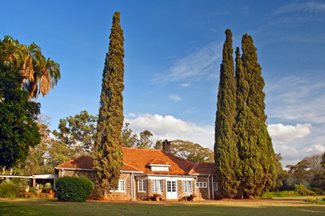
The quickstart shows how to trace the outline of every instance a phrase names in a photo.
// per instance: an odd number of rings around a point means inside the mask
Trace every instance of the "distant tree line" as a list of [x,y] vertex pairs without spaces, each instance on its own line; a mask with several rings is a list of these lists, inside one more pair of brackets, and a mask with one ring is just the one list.
[[[91,155],[94,147],[95,138],[97,133],[96,126],[98,117],[90,114],[84,110],[78,114],[60,119],[57,129],[52,131],[49,129],[47,121],[45,117],[40,118],[37,122],[38,128],[40,135],[40,142],[38,145],[31,147],[25,161],[15,167],[13,171],[17,174],[35,174],[54,173],[54,167],[64,162],[82,155]],[[190,161],[197,162],[213,162],[214,158],[214,154],[212,150],[204,147],[199,144],[178,139],[178,140],[170,140],[170,152],[175,155]],[[156,149],[161,150],[163,140],[154,138],[154,134],[147,130],[137,133],[132,130],[129,123],[125,123],[121,134],[122,144],[123,147],[139,148],[146,149]]]

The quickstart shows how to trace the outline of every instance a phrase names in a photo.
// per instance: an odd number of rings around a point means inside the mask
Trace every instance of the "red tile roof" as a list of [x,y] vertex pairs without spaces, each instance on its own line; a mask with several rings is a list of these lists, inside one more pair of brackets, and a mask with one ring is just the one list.
[[[122,171],[141,171],[147,174],[169,174],[174,175],[197,174],[215,174],[215,168],[213,163],[206,163],[200,162],[194,163],[183,159],[161,150],[143,149],[127,148],[123,148],[123,164]],[[88,169],[93,169],[93,159],[89,156],[81,156],[77,158],[66,162],[57,166],[56,168],[65,168]],[[170,165],[169,172],[152,172],[150,168],[149,164],[157,164]]]

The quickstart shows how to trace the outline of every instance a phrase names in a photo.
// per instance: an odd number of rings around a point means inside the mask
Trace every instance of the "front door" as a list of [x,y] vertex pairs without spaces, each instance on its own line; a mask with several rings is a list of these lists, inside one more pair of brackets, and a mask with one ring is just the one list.
[[167,190],[166,195],[166,199],[175,199],[176,201],[177,197],[177,181],[175,180],[167,180],[166,183],[167,185],[166,186]]

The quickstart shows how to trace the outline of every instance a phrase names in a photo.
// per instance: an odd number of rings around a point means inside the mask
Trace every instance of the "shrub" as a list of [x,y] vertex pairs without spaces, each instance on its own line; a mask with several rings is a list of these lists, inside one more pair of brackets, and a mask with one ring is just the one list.
[[49,192],[52,188],[51,183],[47,182],[47,184],[46,182],[43,188],[44,193],[45,192]]
[[5,198],[5,197],[10,198],[15,198],[17,195],[19,191],[19,185],[17,185],[11,182],[4,182],[0,184],[0,197]]
[[315,196],[316,194],[316,193],[310,190],[305,186],[302,184],[295,184],[294,187],[296,192],[300,194],[298,195],[307,196]]
[[299,194],[295,191],[281,191],[277,192],[267,192],[262,195],[262,198],[267,198],[282,197],[292,197],[299,196]]
[[29,192],[33,193],[37,190],[33,187],[30,187],[29,190]]
[[56,195],[58,199],[58,200],[67,201],[85,201],[87,198],[91,193],[94,188],[94,185],[88,178],[84,177],[70,177],[66,176],[68,177],[63,177],[58,179],[56,183]]

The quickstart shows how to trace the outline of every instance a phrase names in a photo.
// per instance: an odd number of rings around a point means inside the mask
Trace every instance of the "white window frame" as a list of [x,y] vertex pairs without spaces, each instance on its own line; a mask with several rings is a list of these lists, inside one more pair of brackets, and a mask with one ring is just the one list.
[[147,190],[147,184],[148,184],[146,179],[139,179],[138,182],[138,192],[146,192]]
[[154,179],[156,180],[152,180],[152,192],[154,193],[161,194],[163,191],[163,180],[159,179]]
[[[126,180],[124,179],[119,179],[117,191],[116,189],[114,192],[126,192]],[[122,185],[123,183],[123,187]]]
[[193,191],[193,182],[189,180],[185,181],[183,181],[183,192],[189,194],[191,194]]
[[203,181],[199,181],[197,182],[196,183],[196,187],[199,188],[207,188],[207,182]]
[[213,185],[214,187],[214,191],[218,191],[218,181],[217,183],[216,181],[212,183],[215,185]]

